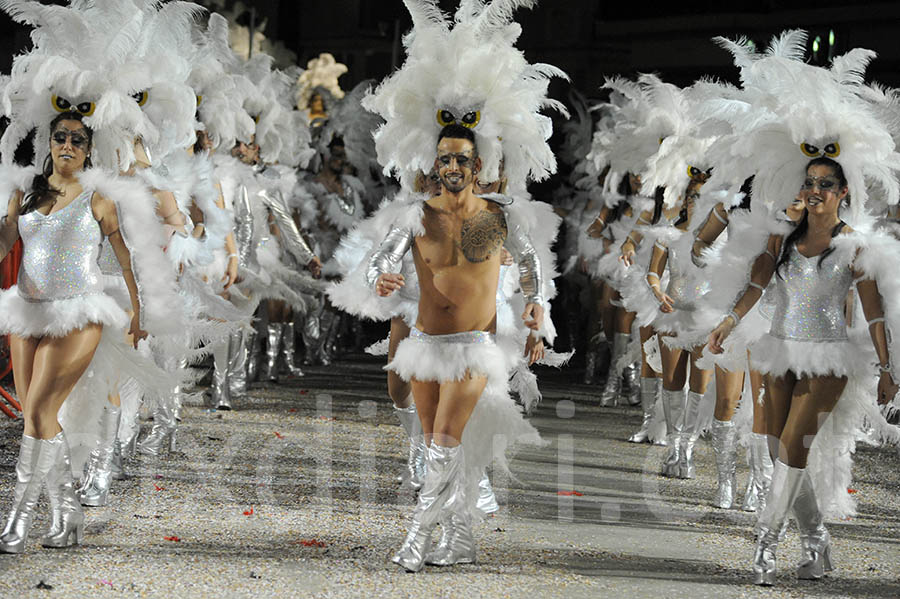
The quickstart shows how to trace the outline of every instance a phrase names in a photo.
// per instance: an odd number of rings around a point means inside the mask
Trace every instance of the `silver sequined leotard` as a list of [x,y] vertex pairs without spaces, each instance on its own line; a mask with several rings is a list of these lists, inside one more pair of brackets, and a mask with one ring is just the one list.
[[781,269],[781,276],[776,275],[774,290],[775,309],[770,334],[775,338],[798,341],[843,341],[848,339],[844,311],[846,299],[852,282],[852,272],[845,262],[841,263],[835,252],[825,257],[819,265],[820,256],[809,258],[803,256],[794,246],[787,262]]
[[33,211],[19,217],[18,227],[24,248],[18,283],[18,293],[24,299],[34,302],[47,302],[103,293],[103,279],[98,263],[102,233],[91,209],[92,190],[85,190],[67,206],[56,212],[46,215]]

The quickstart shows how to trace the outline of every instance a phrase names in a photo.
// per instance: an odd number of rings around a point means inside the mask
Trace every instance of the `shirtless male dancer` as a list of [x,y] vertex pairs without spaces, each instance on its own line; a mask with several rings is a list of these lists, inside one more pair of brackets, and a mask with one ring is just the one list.
[[[504,369],[503,352],[495,345],[496,296],[502,248],[508,236],[507,221],[502,206],[473,194],[473,182],[481,167],[472,130],[454,123],[440,130],[435,166],[443,186],[440,194],[423,203],[416,222],[410,222],[402,241],[392,249],[396,258],[412,249],[420,290],[418,318],[409,338],[399,346],[395,359],[388,367],[409,380],[426,441],[426,475],[406,540],[392,560],[410,571],[418,571],[426,562],[444,565],[474,561],[474,544],[467,514],[476,497],[465,497],[466,482],[461,443],[465,427],[488,382],[492,370]],[[402,274],[381,273],[375,281],[376,293],[386,297],[405,285]],[[431,534],[439,519],[444,527],[452,520],[454,531],[448,545],[430,553]],[[523,317],[529,329],[538,330],[543,319],[543,309],[540,301],[527,303]]]

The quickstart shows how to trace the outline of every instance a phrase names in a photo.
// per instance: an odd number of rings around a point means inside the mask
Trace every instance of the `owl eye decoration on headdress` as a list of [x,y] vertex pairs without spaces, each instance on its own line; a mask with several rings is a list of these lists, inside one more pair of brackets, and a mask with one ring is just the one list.
[[134,94],[132,94],[132,98],[137,102],[139,106],[143,107],[147,102],[149,98],[149,93],[147,90],[143,90]]
[[82,102],[74,105],[67,99],[54,94],[51,97],[51,103],[54,109],[59,113],[72,112],[77,112],[84,116],[91,116],[96,108],[96,104],[93,102]]
[[474,129],[479,124],[481,117],[481,113],[479,110],[466,112],[459,120],[449,109],[439,109],[436,116],[438,124],[443,127],[453,124],[458,124],[470,129]]
[[825,145],[823,149],[821,149],[814,145],[805,142],[800,144],[801,151],[808,157],[813,158],[824,156],[831,158],[835,158],[840,155],[841,149],[839,143],[835,141]]
[[691,179],[695,179],[704,178],[708,179],[711,176],[713,168],[711,167],[705,170],[705,171],[697,167],[692,166],[688,166],[687,173]]

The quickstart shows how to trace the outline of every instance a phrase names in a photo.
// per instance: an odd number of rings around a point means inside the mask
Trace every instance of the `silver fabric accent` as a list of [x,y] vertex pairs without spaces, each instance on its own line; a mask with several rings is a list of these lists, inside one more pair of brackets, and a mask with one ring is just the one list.
[[641,428],[635,433],[629,437],[628,441],[634,443],[643,443],[649,441],[649,430],[660,387],[660,378],[640,377],[640,394],[643,416]]
[[766,507],[759,519],[757,526],[757,545],[754,558],[753,568],[756,585],[773,586],[776,576],[776,563],[775,556],[780,532],[787,520],[807,470],[788,466],[776,459],[773,470],[772,485]]
[[245,185],[241,185],[238,191],[238,197],[234,205],[234,219],[235,223],[234,238],[237,248],[239,266],[254,272],[259,272],[259,266],[256,254],[256,248],[253,242],[254,220],[248,191]]
[[231,393],[228,382],[229,351],[231,346],[230,335],[229,338],[221,341],[214,346],[212,350],[213,364],[213,376],[211,390],[211,403],[218,410],[232,410]]
[[[248,385],[249,371],[248,356],[249,352],[248,348],[255,337],[255,331],[246,333],[241,329],[230,334],[228,342],[228,352],[227,383],[232,401],[246,397]],[[232,409],[230,403],[226,409]]]
[[281,234],[280,240],[283,246],[299,265],[304,267],[316,256],[301,235],[281,193],[277,191],[262,190],[258,194],[273,216]]
[[463,332],[439,335],[431,335],[412,327],[409,337],[424,342],[442,344],[495,344],[495,338],[494,334],[484,331],[467,331]]
[[267,326],[267,336],[266,359],[261,377],[266,381],[276,383],[278,382],[278,359],[283,332],[283,323],[269,323]]
[[682,460],[681,455],[682,445],[680,441],[684,424],[686,394],[684,390],[669,390],[662,388],[661,396],[667,428],[667,443],[668,449],[662,465],[661,472],[664,476],[675,477],[679,476],[679,467]]
[[46,482],[52,513],[52,525],[46,536],[42,540],[42,546],[50,548],[64,548],[79,544],[83,541],[84,523],[84,514],[78,499],[75,493],[71,467],[70,449],[64,432],[60,432],[54,439],[44,442],[50,444],[50,450],[55,456],[54,463],[47,475]]
[[413,404],[406,408],[400,408],[394,407],[395,413],[408,437],[409,443],[407,462],[402,481],[404,485],[415,490],[421,489],[425,476],[425,454],[427,450],[421,425],[415,405]]
[[410,229],[393,226],[389,231],[377,250],[371,256],[367,265],[366,276],[367,283],[373,287],[380,275],[388,273],[399,272],[402,259],[412,246],[414,237]]
[[299,377],[305,376],[303,372],[295,363],[295,344],[296,338],[294,321],[283,323],[282,349],[281,353],[284,361],[284,365],[290,376]]
[[37,302],[61,300],[102,293],[104,287],[102,274],[98,265],[101,243],[104,237],[91,209],[92,190],[85,190],[68,205],[57,212],[45,215],[35,210],[19,217],[18,226],[24,249],[18,280],[18,293],[24,299]]
[[793,511],[800,532],[803,558],[797,569],[797,575],[798,579],[814,580],[822,578],[825,573],[833,569],[830,558],[831,550],[831,537],[824,525],[824,517],[819,508],[810,476],[805,469],[793,506]]
[[819,256],[807,258],[793,247],[787,262],[782,268],[782,276],[777,276],[773,293],[775,306],[770,333],[775,338],[799,341],[842,341],[848,339],[844,311],[845,302],[852,282],[852,272],[846,264],[840,263],[836,253],[829,254],[819,266]]
[[767,437],[763,434],[751,433],[749,439],[748,454],[750,474],[744,500],[742,506],[742,510],[751,512],[758,511],[762,512],[765,508],[766,499],[771,483],[773,463],[770,456]]
[[681,438],[682,447],[681,452],[681,461],[679,465],[679,477],[685,479],[692,479],[695,475],[695,467],[693,459],[693,448],[699,436],[700,432],[698,425],[700,416],[700,405],[702,402],[703,395],[689,390],[687,393]]
[[543,305],[542,287],[543,281],[541,266],[541,261],[529,236],[520,227],[516,226],[509,231],[505,242],[505,246],[512,256],[518,267],[520,287],[523,293],[526,304],[532,303]]

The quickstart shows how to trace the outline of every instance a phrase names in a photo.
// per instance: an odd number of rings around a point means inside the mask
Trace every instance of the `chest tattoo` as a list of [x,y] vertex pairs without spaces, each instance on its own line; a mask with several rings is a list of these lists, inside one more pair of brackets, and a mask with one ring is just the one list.
[[472,217],[463,221],[458,244],[459,249],[468,261],[474,263],[482,262],[488,259],[501,248],[507,237],[507,225],[503,214],[486,211],[482,211]]

